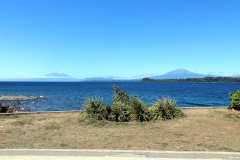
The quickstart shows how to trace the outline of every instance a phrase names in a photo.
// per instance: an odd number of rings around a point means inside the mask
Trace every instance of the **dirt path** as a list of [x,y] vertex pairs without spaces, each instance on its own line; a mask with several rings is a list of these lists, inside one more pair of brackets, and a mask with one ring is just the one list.
[[79,112],[65,113],[47,113],[22,115],[4,116],[0,116],[0,148],[20,148],[49,149],[96,149],[151,150],[193,151],[236,151],[240,152],[240,118],[234,116],[240,112],[232,111],[223,108],[221,109],[185,109],[183,110],[187,117],[170,121],[145,122],[143,123],[136,122],[126,123],[117,123],[100,121],[100,122],[87,121],[80,119]]

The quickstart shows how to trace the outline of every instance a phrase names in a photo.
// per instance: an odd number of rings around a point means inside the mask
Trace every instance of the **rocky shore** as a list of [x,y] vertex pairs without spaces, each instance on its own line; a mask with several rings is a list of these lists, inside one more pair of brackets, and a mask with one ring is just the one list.
[[[31,96],[24,96],[18,95],[20,96],[0,96],[0,113],[6,113],[23,112],[27,112],[31,111],[27,109],[26,108],[23,104],[25,104],[21,101],[26,101],[35,100],[46,99],[42,96],[37,97]],[[16,101],[16,104],[11,103],[11,102],[8,104],[1,103],[5,101]]]
[[41,96],[40,97],[36,97],[30,96],[31,97],[25,96],[20,96],[22,95],[18,96],[0,96],[0,100],[10,101],[15,100],[37,100],[45,98]]

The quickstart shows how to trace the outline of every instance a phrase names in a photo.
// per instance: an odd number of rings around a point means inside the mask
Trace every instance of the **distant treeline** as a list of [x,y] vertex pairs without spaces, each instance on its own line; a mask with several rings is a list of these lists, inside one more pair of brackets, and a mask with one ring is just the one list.
[[155,79],[147,78],[143,78],[141,82],[240,82],[240,77],[206,77],[204,78],[194,78],[178,79]]

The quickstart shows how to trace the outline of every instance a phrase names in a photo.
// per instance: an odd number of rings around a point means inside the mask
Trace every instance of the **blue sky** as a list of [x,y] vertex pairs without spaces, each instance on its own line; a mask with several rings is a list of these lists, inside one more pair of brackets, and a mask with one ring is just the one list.
[[158,75],[163,74],[169,71],[181,68],[194,72],[205,74],[231,75],[236,74],[240,74],[240,1],[238,0],[0,0],[0,77],[18,77],[22,76],[27,77],[41,76],[59,70],[75,78],[81,78],[103,76],[114,76],[118,77]]

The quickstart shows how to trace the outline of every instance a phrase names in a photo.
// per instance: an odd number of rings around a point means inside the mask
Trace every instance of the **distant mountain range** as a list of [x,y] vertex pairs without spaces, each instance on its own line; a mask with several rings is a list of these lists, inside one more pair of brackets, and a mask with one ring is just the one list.
[[17,81],[26,82],[66,82],[79,81],[79,79],[74,78],[67,75],[58,70],[59,71],[54,72],[44,76],[34,77],[29,77],[13,78],[6,78],[0,79],[0,81],[10,81],[15,82],[15,81],[19,82]]
[[108,81],[114,81],[114,79],[113,78],[103,77],[93,77],[91,78],[86,78],[79,81],[83,81],[91,82],[96,81],[105,81],[103,82]]
[[211,77],[217,77],[214,75],[208,75],[202,74],[191,72],[187,70],[183,69],[176,69],[178,70],[174,70],[166,73],[162,75],[148,77],[148,78],[155,79],[177,79],[192,78],[203,78],[208,76]]
[[77,79],[67,75],[58,70],[58,71],[48,74],[44,76],[28,78],[0,78],[0,81],[23,81],[44,82],[134,82],[139,82],[144,78],[148,78],[156,80],[157,79],[176,79],[195,78],[214,77],[218,77],[215,75],[208,75],[191,72],[187,70],[183,69],[178,69],[166,73],[162,75],[153,76],[147,77],[142,76],[142,77],[139,76],[135,78],[132,77],[131,79],[127,78],[115,77],[108,76],[110,77],[96,77],[81,79]]
[[45,75],[45,78],[42,80],[49,81],[64,82],[80,81],[78,79],[71,77],[65,74],[58,70],[57,71],[49,74]]
[[[187,70],[183,69],[178,69],[166,73],[162,75],[152,76],[151,76],[147,78],[156,79],[176,79],[193,78],[203,78],[208,76],[211,77],[217,77],[214,75],[208,75],[202,74],[191,72]],[[123,78],[109,77],[94,77],[92,78],[88,78],[80,80],[83,81],[93,82],[97,81],[99,82],[116,81],[141,81],[142,78],[146,78],[145,77],[128,80],[126,77],[125,79]]]
[[110,77],[112,78],[108,77],[91,77],[93,78],[88,78],[80,80],[80,81],[85,82],[132,82],[139,81],[140,83],[141,79],[137,78],[139,79],[127,79],[115,77]]

